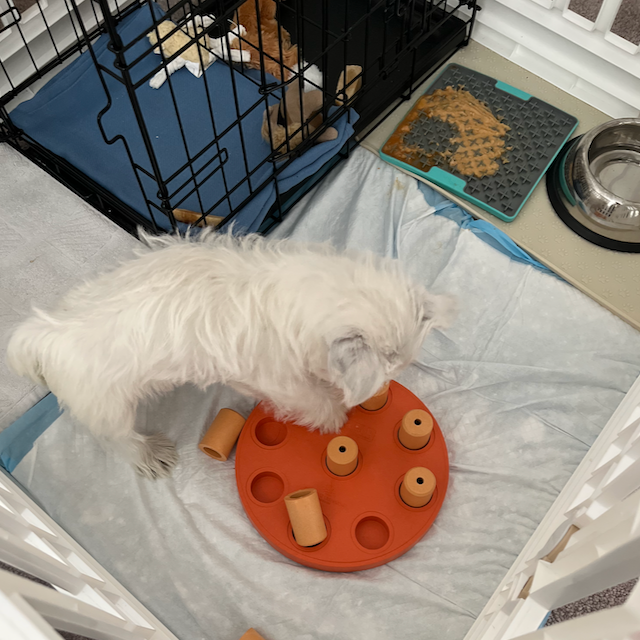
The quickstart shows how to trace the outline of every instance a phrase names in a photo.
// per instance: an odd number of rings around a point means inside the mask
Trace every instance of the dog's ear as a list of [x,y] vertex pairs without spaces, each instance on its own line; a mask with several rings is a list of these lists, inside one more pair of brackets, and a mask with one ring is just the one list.
[[329,345],[328,362],[328,368],[334,384],[343,391],[346,406],[353,407],[363,402],[373,395],[384,382],[384,370],[379,358],[362,334],[356,331],[351,331],[333,340]]

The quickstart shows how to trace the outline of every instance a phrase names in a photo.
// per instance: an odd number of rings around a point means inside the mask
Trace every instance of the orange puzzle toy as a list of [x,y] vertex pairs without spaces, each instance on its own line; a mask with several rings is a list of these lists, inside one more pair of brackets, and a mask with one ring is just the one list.
[[[324,571],[347,572],[368,569],[387,563],[405,553],[421,539],[433,523],[444,501],[449,479],[449,465],[446,445],[438,423],[422,402],[406,388],[392,381],[387,392],[384,388],[374,398],[353,409],[339,435],[314,432],[294,424],[277,422],[260,404],[252,412],[240,434],[236,454],[236,478],[241,501],[250,520],[266,541],[288,558],[303,565]],[[364,406],[378,407],[368,411]]]

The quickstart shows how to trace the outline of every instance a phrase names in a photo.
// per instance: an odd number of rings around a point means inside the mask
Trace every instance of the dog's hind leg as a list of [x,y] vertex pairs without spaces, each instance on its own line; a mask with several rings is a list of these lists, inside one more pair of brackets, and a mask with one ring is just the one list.
[[128,438],[108,442],[116,448],[132,463],[138,474],[149,479],[168,477],[177,462],[178,458],[174,443],[162,434],[145,435],[132,431]]
[[[67,407],[75,418],[87,427],[105,449],[115,450],[132,464],[139,475],[151,479],[161,478],[169,476],[178,459],[174,443],[161,434],[144,435],[134,431],[137,401],[128,394],[123,392],[121,385],[113,388],[105,387],[98,392],[75,394],[72,402],[66,401],[64,392],[56,394],[63,405]],[[78,398],[87,399],[79,402]]]

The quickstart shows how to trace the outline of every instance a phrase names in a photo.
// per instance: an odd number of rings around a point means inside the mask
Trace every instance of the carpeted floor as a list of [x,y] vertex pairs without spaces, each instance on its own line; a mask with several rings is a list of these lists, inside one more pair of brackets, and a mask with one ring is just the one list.
[[604,0],[571,0],[569,4],[569,9],[588,20],[595,21],[603,1]]
[[621,605],[626,601],[637,580],[636,579],[610,588],[578,601],[566,605],[551,612],[545,627],[601,610]]
[[[0,569],[5,570],[17,575],[34,581],[42,585],[47,587],[52,588],[51,585],[46,582],[27,573],[14,568],[1,562],[0,563]],[[62,631],[57,632],[66,640],[90,640],[85,637],[70,633]]]
[[37,0],[13,0],[13,4],[18,10],[21,14],[31,7],[35,5]]
[[[612,26],[611,31],[615,34],[635,44],[640,44],[640,2],[637,0],[623,0],[615,20]],[[589,20],[595,22],[603,2],[603,0],[572,0],[569,4],[569,9]]]
[[640,2],[637,0],[623,0],[615,20],[612,26],[611,31],[615,34],[631,42],[636,45],[640,44]]

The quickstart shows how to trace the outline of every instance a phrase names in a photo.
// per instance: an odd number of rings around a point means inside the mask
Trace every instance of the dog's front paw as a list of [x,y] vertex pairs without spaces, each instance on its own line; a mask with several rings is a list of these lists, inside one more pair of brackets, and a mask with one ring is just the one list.
[[322,434],[335,433],[339,433],[341,429],[347,421],[348,417],[346,412],[340,411],[342,412],[337,412],[329,418],[324,419],[318,428]]
[[169,477],[178,460],[178,455],[174,443],[164,436],[157,434],[145,437],[145,445],[141,450],[138,459],[135,463],[135,467],[138,474],[149,479],[156,479]]

